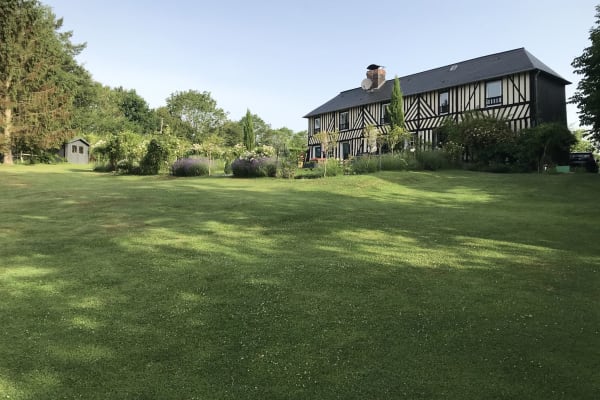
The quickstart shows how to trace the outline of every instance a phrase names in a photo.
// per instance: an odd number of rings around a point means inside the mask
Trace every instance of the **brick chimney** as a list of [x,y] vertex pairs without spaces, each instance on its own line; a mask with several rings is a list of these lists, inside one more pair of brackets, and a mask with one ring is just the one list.
[[366,75],[368,79],[372,81],[371,90],[380,88],[384,84],[386,80],[386,75],[385,70],[382,66],[370,65]]

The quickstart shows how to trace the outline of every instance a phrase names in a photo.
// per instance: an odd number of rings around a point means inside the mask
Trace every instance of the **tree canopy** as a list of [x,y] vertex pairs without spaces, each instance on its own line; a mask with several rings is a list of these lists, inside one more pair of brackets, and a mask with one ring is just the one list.
[[227,118],[225,111],[217,106],[217,102],[212,98],[210,93],[206,91],[202,92],[195,90],[190,90],[182,92],[174,92],[167,100],[167,108],[171,116],[175,118],[176,124],[171,127],[174,133],[180,136],[184,136],[194,141],[200,141],[214,133],[224,124]]
[[59,146],[71,135],[68,129],[75,99],[80,92],[81,82],[90,78],[87,72],[73,58],[83,50],[84,45],[73,45],[70,40],[73,33],[59,31],[62,26],[62,19],[57,19],[49,9],[36,0],[5,0],[0,3],[0,81],[0,146],[6,163],[12,163],[12,149],[26,150],[36,153]]
[[579,111],[579,118],[582,125],[591,127],[589,138],[593,140],[597,146],[600,142],[600,4],[596,8],[596,26],[591,29],[589,37],[591,43],[589,47],[585,48],[581,56],[574,59],[572,65],[575,69],[575,74],[583,75],[571,100],[571,102],[577,104]]

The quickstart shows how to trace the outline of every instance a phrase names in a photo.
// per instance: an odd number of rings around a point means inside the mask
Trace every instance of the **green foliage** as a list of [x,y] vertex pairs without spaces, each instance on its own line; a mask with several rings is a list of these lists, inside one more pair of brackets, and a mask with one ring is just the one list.
[[328,176],[331,177],[345,174],[342,162],[338,159],[330,158],[323,163],[319,163],[317,170],[323,170],[323,176],[326,177]]
[[390,130],[385,137],[385,140],[391,153],[393,154],[395,147],[400,143],[404,144],[412,139],[413,134],[405,129],[398,126],[395,127],[390,129]]
[[133,90],[126,90],[121,87],[119,87],[114,90],[117,98],[117,106],[119,107],[120,111],[129,123],[129,127],[136,132],[143,134],[150,134],[159,131],[159,121],[157,115],[149,107],[147,102]]
[[[327,159],[325,163],[320,163],[319,166],[323,168],[323,176],[327,176],[329,163],[328,160],[329,154],[335,147],[337,143],[339,136],[339,131],[333,131],[329,132],[327,131],[322,131],[314,135],[315,139],[319,141],[321,145],[322,153],[324,153],[326,159]],[[332,174],[336,174],[336,171],[332,171]]]
[[476,113],[471,114],[466,114],[463,120],[452,129],[446,128],[449,135],[449,141],[464,148],[466,156],[468,161],[480,164],[497,163],[502,163],[513,158],[514,146],[516,139],[516,135],[503,120],[498,119]]
[[251,114],[249,108],[243,121],[243,134],[244,144],[248,151],[253,151],[256,143],[256,139],[254,130],[254,126],[252,114]]
[[225,155],[225,151],[223,147],[223,140],[219,135],[213,134],[204,139],[202,143],[193,145],[194,153],[204,155],[208,157],[209,174],[210,176],[212,172],[211,167],[215,158]]
[[209,92],[200,92],[192,90],[181,92],[174,92],[167,100],[167,109],[169,116],[169,126],[173,134],[187,138],[193,141],[202,141],[211,134],[215,133],[222,127],[226,120],[226,114],[222,109],[217,107],[217,103],[211,96]]
[[138,162],[130,159],[122,159],[118,161],[114,170],[117,174],[126,175],[130,174],[133,175],[141,175],[142,171]]
[[91,150],[92,155],[100,162],[107,161],[111,170],[116,171],[118,161],[128,161],[129,165],[140,161],[145,151],[141,136],[133,132],[121,132],[123,133],[111,135],[107,140],[103,140],[95,144]]
[[92,135],[99,136],[106,136],[110,134],[118,134],[119,132],[128,131],[139,133],[144,131],[142,128],[126,118],[121,107],[121,95],[116,90],[98,83],[93,83],[82,88],[85,94],[85,99],[82,99],[81,104],[74,111],[72,128],[84,136]]
[[417,168],[421,170],[427,170],[434,171],[449,167],[448,166],[447,154],[443,151],[439,150],[427,150],[425,151],[417,151],[415,155],[417,163]]
[[572,63],[575,73],[582,76],[578,84],[575,94],[571,97],[570,101],[578,106],[579,110],[579,118],[581,126],[590,126],[591,130],[588,136],[595,144],[600,144],[600,40],[600,4],[596,8],[596,24],[590,31],[589,38],[591,43],[589,47],[585,48],[581,56],[575,58]]
[[83,81],[90,79],[88,74],[74,59],[83,49],[84,45],[75,45],[70,42],[72,32],[60,32],[62,25],[62,19],[57,19],[50,9],[36,0],[5,0],[0,3],[0,136],[2,136],[0,152],[4,154],[4,163],[12,163],[12,150],[23,151],[40,155],[47,150],[57,148],[73,134],[64,128],[69,126],[75,99],[79,93],[77,87]]
[[569,160],[570,147],[576,143],[576,138],[572,132],[564,125],[556,123],[548,123],[539,125],[535,127],[521,131],[517,141],[515,154],[517,162],[521,169],[527,171],[536,170],[539,172],[543,171],[544,164],[551,165],[567,165]]
[[169,159],[169,149],[161,143],[155,138],[153,138],[148,145],[146,152],[140,163],[140,170],[143,175],[154,175],[158,174],[160,170],[166,168],[166,164]]
[[227,147],[233,147],[237,144],[244,142],[243,128],[240,122],[232,121],[226,121],[220,130],[220,135],[223,139],[223,145]]
[[585,136],[587,136],[587,132],[583,129],[579,129],[573,132],[576,140],[576,143],[572,145],[570,151],[573,152],[591,152],[595,149],[592,144],[589,140],[586,140]]
[[280,161],[279,165],[279,169],[276,176],[283,178],[288,179],[293,179],[298,171],[298,163],[295,157],[290,156]]
[[409,164],[406,158],[406,153],[400,153],[402,154],[395,153],[397,154],[384,154],[379,156],[381,162],[379,162],[381,170],[386,171],[397,171],[408,170]]
[[355,174],[362,174],[373,173],[379,170],[379,162],[378,158],[369,155],[360,156],[356,157],[351,160],[351,171]]
[[404,132],[405,128],[405,122],[403,102],[403,95],[400,84],[399,78],[396,76],[394,80],[394,85],[392,91],[390,103],[386,109],[387,117],[390,122],[390,128],[392,129],[397,128]]
[[390,104],[386,107],[386,116],[390,124],[390,129],[385,138],[386,141],[391,152],[393,152],[398,143],[403,143],[411,138],[412,134],[406,130],[405,121],[403,101],[403,95],[401,90],[399,78],[396,76],[394,81],[394,85],[392,91]]
[[305,131],[295,132],[292,136],[287,145],[288,149],[292,151],[303,152],[307,149],[308,137],[308,133],[305,129]]

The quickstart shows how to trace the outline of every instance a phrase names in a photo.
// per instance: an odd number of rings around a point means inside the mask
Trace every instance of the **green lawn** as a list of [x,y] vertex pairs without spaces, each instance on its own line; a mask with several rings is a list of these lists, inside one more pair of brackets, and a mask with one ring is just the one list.
[[455,171],[429,173],[401,172],[311,180],[141,177],[98,174],[73,165],[0,167],[0,399],[586,399],[600,399],[600,174],[505,175]]

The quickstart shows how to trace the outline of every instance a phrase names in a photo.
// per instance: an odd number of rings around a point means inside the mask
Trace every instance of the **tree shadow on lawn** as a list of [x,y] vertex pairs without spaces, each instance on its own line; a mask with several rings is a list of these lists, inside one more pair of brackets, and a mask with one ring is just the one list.
[[[432,397],[477,398],[498,396],[535,398],[588,397],[598,389],[592,353],[598,348],[596,303],[588,301],[594,292],[590,273],[578,277],[575,270],[557,268],[554,258],[573,257],[591,268],[592,249],[578,255],[553,240],[511,241],[501,232],[485,231],[485,237],[469,236],[461,222],[475,202],[464,201],[434,229],[422,229],[435,221],[442,203],[419,201],[405,193],[399,205],[393,194],[381,193],[374,199],[316,190],[308,196],[302,191],[253,190],[241,183],[235,194],[220,185],[204,182],[186,187],[169,187],[173,194],[158,197],[156,187],[138,188],[123,196],[144,200],[143,207],[159,211],[150,216],[138,207],[140,202],[125,200],[122,207],[101,199],[90,209],[90,226],[66,235],[62,223],[39,227],[43,233],[56,229],[56,247],[41,245],[34,231],[20,237],[19,251],[8,249],[3,258],[8,266],[0,276],[2,298],[0,323],[4,339],[0,348],[0,387],[20,398],[84,397],[89,398],[363,398]],[[58,208],[38,211],[54,222]],[[73,241],[66,251],[58,245],[68,237]],[[496,201],[492,192],[486,206]]]

